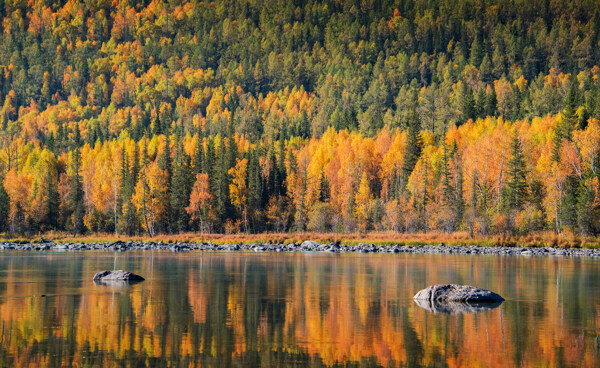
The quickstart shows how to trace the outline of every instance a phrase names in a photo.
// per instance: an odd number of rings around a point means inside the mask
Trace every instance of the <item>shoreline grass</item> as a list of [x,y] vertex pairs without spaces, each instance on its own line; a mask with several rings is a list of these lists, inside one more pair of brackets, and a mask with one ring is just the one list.
[[11,237],[7,234],[0,234],[0,240],[19,242],[40,242],[40,237],[60,243],[68,243],[81,242],[86,243],[124,241],[157,242],[161,241],[166,243],[183,242],[197,243],[204,242],[210,242],[218,244],[235,243],[279,243],[286,244],[308,240],[313,240],[321,243],[338,242],[342,245],[356,245],[360,243],[368,243],[378,245],[391,245],[400,244],[417,246],[422,245],[436,245],[442,243],[449,245],[478,246],[538,247],[579,248],[600,248],[600,237],[585,237],[572,233],[558,234],[550,231],[531,233],[524,235],[497,235],[472,237],[465,231],[450,233],[437,232],[415,233],[376,232],[342,234],[338,233],[324,233],[302,232],[293,233],[223,234],[202,234],[198,233],[168,234],[161,234],[153,237],[117,235],[108,233],[99,233],[89,234],[73,237],[71,233],[61,232],[51,232],[26,236]]

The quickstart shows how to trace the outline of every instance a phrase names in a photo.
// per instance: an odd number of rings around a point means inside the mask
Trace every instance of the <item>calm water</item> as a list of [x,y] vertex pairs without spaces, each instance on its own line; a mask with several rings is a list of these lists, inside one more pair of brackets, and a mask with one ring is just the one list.
[[[139,252],[113,253],[6,253],[0,253],[0,366],[326,366],[341,365],[364,366],[600,366],[600,260],[485,256],[279,254],[213,253],[180,254]],[[450,282],[477,285],[497,292],[507,299],[500,307],[480,313],[456,315],[434,314],[419,307],[411,299],[415,292],[429,284]],[[90,280],[98,270],[111,269],[115,266],[144,275],[148,281],[125,287],[97,286]]]

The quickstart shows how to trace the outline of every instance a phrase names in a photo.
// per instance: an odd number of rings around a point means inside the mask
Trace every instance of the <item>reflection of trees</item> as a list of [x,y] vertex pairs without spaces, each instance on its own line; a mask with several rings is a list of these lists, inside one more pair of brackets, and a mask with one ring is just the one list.
[[[120,257],[119,266],[152,278],[128,289],[92,286],[91,277],[96,270],[113,266],[112,257],[69,256],[19,257],[0,258],[0,314],[0,366],[124,365],[277,365],[333,365],[337,363],[355,362],[362,365],[461,366],[547,365],[596,365],[600,358],[593,348],[595,335],[587,332],[597,326],[600,313],[598,296],[592,293],[599,265],[589,260],[537,258],[388,256],[264,255],[233,254],[159,255],[152,260],[137,253],[128,253]],[[509,300],[497,309],[483,313],[455,316],[430,314],[416,306],[410,299],[420,286],[448,280],[479,285],[500,292]],[[56,295],[40,298],[41,293]]]

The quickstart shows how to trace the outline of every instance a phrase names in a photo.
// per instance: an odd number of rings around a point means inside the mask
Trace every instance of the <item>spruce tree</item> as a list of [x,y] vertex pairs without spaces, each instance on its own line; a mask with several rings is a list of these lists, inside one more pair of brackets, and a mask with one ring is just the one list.
[[475,117],[483,118],[485,117],[485,113],[486,95],[485,88],[480,88],[478,92],[478,93],[475,105]]
[[139,163],[140,159],[139,154],[139,147],[137,143],[135,143],[134,146],[134,150],[131,164],[130,179],[130,183],[132,190],[132,194],[134,189],[137,183],[139,176],[140,167]]
[[415,166],[421,156],[423,145],[421,135],[421,123],[415,112],[413,111],[412,117],[409,123],[406,149],[402,169],[403,181],[405,186]]
[[[286,189],[284,185],[287,178],[287,173],[285,161],[286,152],[285,145],[285,135],[279,142],[279,154],[278,165],[279,195],[286,195]],[[291,149],[290,151],[287,153],[291,153]]]
[[497,96],[494,88],[492,86],[490,93],[487,94],[487,96],[485,106],[485,116],[495,116],[497,112]]
[[474,98],[473,90],[468,86],[465,92],[462,97],[461,103],[462,115],[461,122],[463,123],[467,121],[476,117],[476,102]]
[[0,231],[9,231],[9,220],[10,202],[10,198],[5,188],[2,180],[0,183]]
[[476,170],[474,170],[471,190],[471,194],[470,207],[476,210],[478,209],[478,201],[477,197],[478,183],[478,175]]
[[322,202],[326,202],[329,200],[330,196],[330,186],[327,177],[323,171],[321,171],[321,173],[319,181],[319,201]]
[[509,159],[507,167],[508,181],[505,187],[503,188],[504,192],[503,194],[504,208],[510,210],[521,210],[527,198],[528,192],[528,187],[526,177],[527,171],[520,139],[516,130],[515,131],[511,144],[511,158]]
[[219,155],[219,162],[215,169],[215,177],[213,190],[215,203],[215,213],[222,223],[229,219],[232,219],[233,215],[231,209],[231,202],[229,196],[230,175],[228,174],[227,159],[226,155]]
[[59,195],[57,182],[54,174],[52,169],[48,168],[47,172],[46,181],[46,224],[51,228],[56,228],[58,224],[58,220],[60,199]]
[[49,132],[49,133],[46,140],[46,148],[51,152],[55,154],[56,154],[55,137],[53,132]]
[[162,134],[163,133],[162,124],[159,115],[158,111],[152,125],[152,135],[154,136],[158,136]]
[[83,144],[81,137],[79,128],[77,124],[75,126],[74,133],[74,137],[72,143],[72,149],[76,149],[82,146]]
[[188,155],[183,150],[183,144],[180,143],[176,150],[171,188],[170,204],[171,214],[171,220],[170,222],[176,231],[183,232],[187,230],[189,222],[189,216],[185,209],[185,208],[189,206],[189,201],[193,182],[191,176],[190,160]]
[[170,138],[167,134],[165,137],[165,144],[164,149],[161,154],[159,158],[158,163],[160,169],[166,172],[167,176],[167,182],[171,182],[172,172],[172,163],[170,143]]
[[196,141],[194,157],[194,171],[196,174],[201,173],[206,173],[205,164],[205,157],[203,140],[200,130],[196,137]]
[[121,185],[120,191],[124,201],[128,200],[133,193],[133,189],[132,182],[130,179],[130,170],[129,163],[126,151],[124,145],[122,148],[122,155],[120,171],[120,187]]
[[459,226],[462,221],[465,210],[465,203],[463,195],[463,187],[464,183],[462,170],[457,170],[457,174],[456,187],[454,191],[454,199],[453,203],[455,218],[455,226]]
[[269,196],[278,195],[280,194],[280,189],[281,185],[279,172],[279,168],[278,161],[273,148],[269,149],[269,161],[271,165],[269,182],[270,186]]
[[259,155],[259,149],[256,148],[250,151],[248,165],[248,206],[249,216],[252,221],[252,225],[256,231],[256,226],[255,222],[257,214],[260,210],[262,206],[263,200],[262,196],[263,192],[260,172]]
[[167,195],[167,198],[164,198],[166,205],[165,217],[161,219],[158,223],[160,228],[167,232],[172,232],[171,216],[172,212],[171,204],[172,188],[171,186],[173,174],[172,162],[170,146],[170,138],[167,134],[165,137],[165,146],[163,151],[158,160],[158,167],[166,173],[166,183],[167,187],[166,191]]
[[585,235],[596,235],[600,229],[596,219],[600,218],[600,206],[597,205],[596,196],[594,190],[588,187],[585,182],[581,182],[579,186],[579,190],[577,202],[577,219],[579,232]]
[[578,91],[575,82],[572,82],[571,87],[567,96],[561,118],[558,123],[555,129],[555,133],[553,139],[552,156],[552,160],[556,162],[560,162],[560,152],[563,144],[563,140],[572,140],[572,131],[577,128],[578,118],[576,113],[578,100]]
[[573,175],[569,175],[566,179],[565,190],[560,210],[559,217],[561,223],[561,227],[567,226],[576,231],[578,224],[578,215],[577,210],[579,199],[578,197],[580,193],[579,180]]
[[454,189],[452,186],[452,174],[449,167],[449,160],[447,146],[444,142],[443,147],[443,151],[442,174],[443,178],[442,179],[442,202],[446,205],[453,204],[453,193]]
[[207,142],[207,146],[205,154],[204,163],[204,172],[208,174],[209,178],[213,179],[214,175],[214,171],[216,160],[215,156],[216,157],[214,145],[214,141],[211,136]]
[[83,220],[85,213],[83,198],[84,195],[82,181],[80,173],[81,157],[79,148],[76,148],[72,154],[72,167],[70,195],[69,200],[72,211],[72,228],[74,235],[83,233],[84,229],[84,225]]

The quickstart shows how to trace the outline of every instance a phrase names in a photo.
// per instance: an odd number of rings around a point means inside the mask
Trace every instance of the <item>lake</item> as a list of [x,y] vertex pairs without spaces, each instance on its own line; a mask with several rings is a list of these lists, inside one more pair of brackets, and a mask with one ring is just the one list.
[[[31,253],[0,252],[0,366],[294,366],[481,366],[600,366],[600,259],[572,258],[442,255],[251,253],[177,253],[132,251],[123,253],[93,252],[66,252]],[[417,291],[433,283],[457,283],[479,286],[499,293],[507,300],[497,308],[473,314],[434,314],[418,306],[411,298]],[[126,286],[98,286],[91,281],[95,272],[116,267],[137,273],[147,278],[143,283]]]

